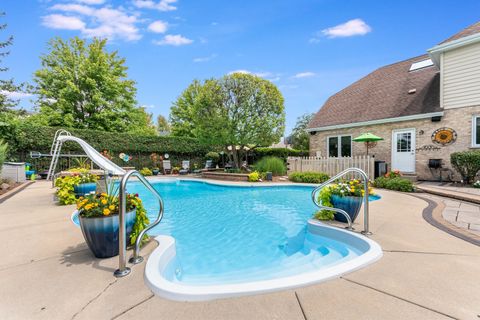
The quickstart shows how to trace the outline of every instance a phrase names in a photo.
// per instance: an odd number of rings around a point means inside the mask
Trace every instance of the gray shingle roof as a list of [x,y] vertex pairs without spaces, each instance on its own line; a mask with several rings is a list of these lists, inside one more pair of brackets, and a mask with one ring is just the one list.
[[440,44],[442,44],[459,39],[465,37],[475,34],[480,33],[480,21],[469,26],[458,33],[441,42]]
[[[409,72],[412,63],[428,59],[428,55],[423,55],[382,67],[373,72],[332,96],[328,99],[309,124],[309,128],[314,128],[367,121],[441,111],[439,103],[439,70],[433,66]],[[411,89],[416,89],[416,93],[409,93]]]

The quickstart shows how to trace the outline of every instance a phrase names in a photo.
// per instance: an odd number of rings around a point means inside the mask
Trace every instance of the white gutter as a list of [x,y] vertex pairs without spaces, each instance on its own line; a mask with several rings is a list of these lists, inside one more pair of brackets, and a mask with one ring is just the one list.
[[309,132],[326,131],[340,129],[357,127],[374,125],[381,124],[397,122],[423,119],[440,116],[444,116],[444,112],[436,112],[420,114],[399,117],[374,120],[359,122],[343,124],[334,125],[314,128],[309,128],[305,131]]
[[433,47],[427,50],[432,60],[440,68],[440,57],[441,53],[461,47],[480,42],[480,32],[472,35],[464,37],[441,44]]

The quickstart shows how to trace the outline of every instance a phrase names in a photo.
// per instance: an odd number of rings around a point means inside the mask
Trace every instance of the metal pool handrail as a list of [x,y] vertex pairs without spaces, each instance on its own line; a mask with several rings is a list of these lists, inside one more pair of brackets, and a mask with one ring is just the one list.
[[146,232],[158,224],[163,219],[164,206],[163,201],[157,190],[155,190],[145,177],[135,170],[131,170],[124,175],[120,183],[119,196],[119,268],[113,273],[117,277],[122,277],[127,275],[131,272],[130,268],[126,266],[126,225],[125,221],[126,207],[126,186],[129,178],[133,176],[137,177],[150,192],[157,198],[160,207],[157,219],[140,232],[136,239],[133,255],[129,262],[133,264],[137,264],[143,262],[143,257],[139,256],[140,246],[143,237]]
[[334,208],[322,205],[318,200],[316,196],[317,193],[326,186],[331,183],[349,173],[353,172],[357,173],[361,175],[363,179],[364,189],[363,201],[364,213],[364,229],[361,233],[365,235],[369,235],[373,234],[369,230],[369,204],[368,200],[369,196],[368,183],[368,177],[366,173],[361,169],[352,167],[344,170],[333,177],[329,179],[315,188],[312,192],[311,196],[313,201],[318,208],[334,211],[342,214],[346,217],[348,224],[348,229],[352,230],[352,222],[350,216],[343,210],[338,208]]

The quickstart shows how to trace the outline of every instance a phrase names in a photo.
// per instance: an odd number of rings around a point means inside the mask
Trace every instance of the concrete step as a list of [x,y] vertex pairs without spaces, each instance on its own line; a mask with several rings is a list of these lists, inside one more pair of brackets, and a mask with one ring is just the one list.
[[418,180],[418,178],[416,174],[408,173],[400,173],[402,174],[402,178],[408,179],[409,180],[413,182],[419,181]]

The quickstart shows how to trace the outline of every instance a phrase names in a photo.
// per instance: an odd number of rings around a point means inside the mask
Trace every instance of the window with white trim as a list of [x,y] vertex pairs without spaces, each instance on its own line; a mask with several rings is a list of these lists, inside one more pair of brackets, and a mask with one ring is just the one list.
[[327,138],[327,153],[329,157],[352,157],[352,137],[349,135],[344,135],[342,136],[331,136]]
[[475,115],[477,116],[473,116],[472,123],[472,147],[479,147],[480,149],[480,115]]

